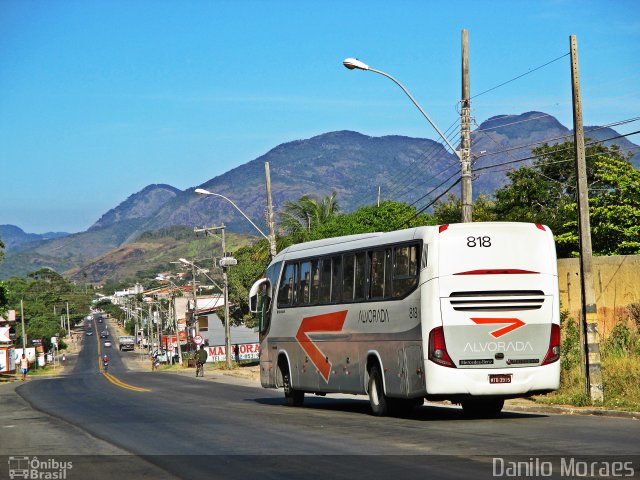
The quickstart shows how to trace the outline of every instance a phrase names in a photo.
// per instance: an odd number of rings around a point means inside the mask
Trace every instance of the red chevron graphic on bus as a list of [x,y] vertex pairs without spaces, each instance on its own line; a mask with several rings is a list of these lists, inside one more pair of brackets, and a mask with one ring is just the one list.
[[471,320],[477,324],[508,324],[507,326],[490,332],[493,337],[498,338],[519,328],[525,325],[525,322],[519,319],[515,318],[471,318]]
[[303,318],[296,335],[296,338],[302,348],[322,375],[327,383],[331,372],[332,363],[326,361],[325,355],[309,337],[308,333],[333,332],[337,332],[341,331],[347,314],[347,310],[343,311],[335,312]]

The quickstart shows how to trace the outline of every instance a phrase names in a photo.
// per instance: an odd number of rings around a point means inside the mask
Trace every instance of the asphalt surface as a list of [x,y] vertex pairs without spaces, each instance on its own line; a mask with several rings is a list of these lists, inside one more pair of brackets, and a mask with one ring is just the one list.
[[[121,357],[139,355],[133,352],[118,352],[114,345],[109,351],[111,363],[107,377],[100,372],[99,354],[105,351],[103,339],[85,336],[84,346],[79,355],[68,360],[75,363],[69,374],[58,378],[31,380],[15,390],[37,411],[46,413],[59,429],[75,433],[60,436],[62,442],[71,442],[61,453],[70,452],[85,437],[84,447],[76,453],[99,455],[91,465],[100,465],[98,478],[117,478],[130,460],[132,478],[224,478],[280,478],[284,475],[294,478],[387,478],[397,475],[419,475],[425,478],[490,478],[511,461],[534,465],[536,461],[552,461],[552,478],[566,477],[567,470],[561,471],[562,465],[604,464],[612,461],[632,462],[633,478],[640,477],[640,422],[631,418],[618,418],[513,412],[505,412],[497,419],[467,419],[460,408],[428,405],[420,408],[408,418],[372,417],[366,396],[307,397],[304,408],[284,407],[282,392],[248,386],[246,381],[198,379],[194,377],[160,372],[137,372],[128,370]],[[122,468],[112,470],[111,463]]]

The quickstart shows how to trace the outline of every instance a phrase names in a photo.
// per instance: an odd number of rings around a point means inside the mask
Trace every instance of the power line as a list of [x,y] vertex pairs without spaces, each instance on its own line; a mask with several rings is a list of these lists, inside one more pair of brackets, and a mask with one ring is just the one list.
[[[572,132],[561,136],[548,138],[527,144],[522,144],[499,151],[489,152],[477,157],[476,160],[485,157],[499,154],[521,149],[548,142],[568,138],[572,136]],[[619,121],[598,127],[585,130],[585,134],[603,129],[634,122],[640,120],[640,117],[634,117],[629,119]],[[484,134],[490,138],[488,134]]]
[[[478,168],[475,169],[476,172],[480,171],[485,170],[499,166],[507,165],[522,162],[528,160],[535,159],[540,157],[540,154],[531,156],[515,160],[496,164]],[[640,133],[640,130],[626,134],[623,134],[597,141],[590,142],[585,144],[585,146],[589,146],[605,142],[619,138],[625,137],[633,135]],[[566,148],[557,149],[551,152],[545,153],[545,155],[548,155],[569,150],[573,149],[573,147],[564,147]]]
[[405,220],[404,224],[405,226],[409,224],[409,222],[425,211],[447,193],[456,185],[461,182],[461,177],[458,177],[455,182],[446,189],[429,203],[421,209],[417,210],[415,214],[410,217],[409,219]]
[[500,125],[494,127],[490,127],[482,129],[477,129],[472,132],[472,133],[479,132],[483,132],[485,131],[499,129],[504,127],[531,121],[546,117],[551,117],[553,116],[548,114],[545,114],[527,119]]
[[528,71],[513,78],[493,87],[486,90],[471,97],[473,99],[503,86],[527,75],[532,73],[557,61],[565,57],[570,55],[570,52],[569,52],[548,62],[535,68],[531,69]]
[[[417,162],[421,162],[424,164],[433,157],[433,155],[439,151],[437,147],[442,146],[445,151],[447,151],[444,145],[441,141],[433,141],[434,143],[409,165],[406,168],[404,172],[400,174],[396,181],[396,186],[390,190],[390,191],[386,196],[389,198],[393,198],[397,193],[410,184],[414,182],[412,181],[405,185],[404,182],[408,179],[415,176],[416,170],[413,168]],[[444,134],[446,136],[453,127],[459,123],[459,119],[456,119],[447,129]],[[449,138],[449,141],[453,142],[453,138]]]

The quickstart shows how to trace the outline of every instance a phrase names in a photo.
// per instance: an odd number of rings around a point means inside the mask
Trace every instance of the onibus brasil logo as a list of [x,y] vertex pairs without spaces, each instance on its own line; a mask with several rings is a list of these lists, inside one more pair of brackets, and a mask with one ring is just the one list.
[[71,461],[61,461],[50,458],[43,460],[38,459],[38,457],[18,456],[9,456],[8,461],[9,477],[11,480],[21,478],[25,479],[52,480],[63,480],[67,479],[68,470],[72,470],[73,466]]

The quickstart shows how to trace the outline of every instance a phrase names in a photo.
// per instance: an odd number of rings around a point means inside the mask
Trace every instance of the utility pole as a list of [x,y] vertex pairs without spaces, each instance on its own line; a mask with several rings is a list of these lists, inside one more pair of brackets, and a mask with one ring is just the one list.
[[196,277],[195,264],[191,261],[192,273],[192,286],[193,304],[193,308],[191,322],[192,325],[195,325],[195,329],[196,335],[199,331],[197,321],[197,302],[196,281]]
[[462,216],[461,221],[464,223],[472,222],[473,205],[472,200],[471,150],[471,137],[470,133],[471,121],[470,85],[469,78],[469,63],[468,30],[462,29],[462,77],[461,116],[461,123],[460,127],[461,139],[460,157],[461,165],[461,196]]
[[172,292],[170,300],[169,311],[174,324],[176,334],[177,344],[177,352],[179,359],[179,363],[182,364],[182,358],[181,343],[179,335],[179,328],[177,316],[177,312],[175,306],[175,294],[176,293]]
[[597,310],[592,268],[592,249],[590,225],[588,192],[581,99],[579,77],[577,40],[575,35],[570,35],[571,68],[574,130],[574,139],[579,227],[581,296],[581,329],[586,343],[583,347],[583,355],[585,362],[585,379],[586,389],[592,402],[603,402],[604,398],[599,345],[599,338],[597,318]]
[[[225,332],[226,368],[231,370],[231,346],[229,317],[228,298],[228,277],[227,273],[228,265],[221,260],[223,272],[224,302]],[[222,241],[223,259],[227,257],[226,251],[225,228],[222,224],[221,231]]]
[[[213,234],[214,231],[221,231],[222,251],[222,257],[219,262],[219,264],[223,271],[223,285],[224,307],[225,342],[226,356],[226,367],[231,370],[231,350],[230,327],[230,321],[228,303],[228,276],[227,272],[229,267],[237,264],[237,260],[235,258],[227,256],[226,247],[225,230],[225,226],[223,223],[221,226],[198,228],[194,228],[194,232],[205,232],[205,234]],[[193,268],[195,269],[195,265],[191,262]]]
[[[276,247],[275,234],[274,217],[272,201],[271,186],[270,171],[269,162],[265,162],[266,194],[267,192],[267,221],[269,229],[269,241],[270,255],[272,259],[276,256],[277,252]],[[224,252],[224,246],[223,248],[223,254]]]
[[66,317],[67,329],[67,333],[70,337],[71,333],[70,326],[70,322],[69,307],[68,302],[66,302]]
[[25,330],[24,311],[24,306],[23,299],[21,299],[21,315],[22,333],[23,353],[24,354],[26,354],[26,347],[27,339]]

